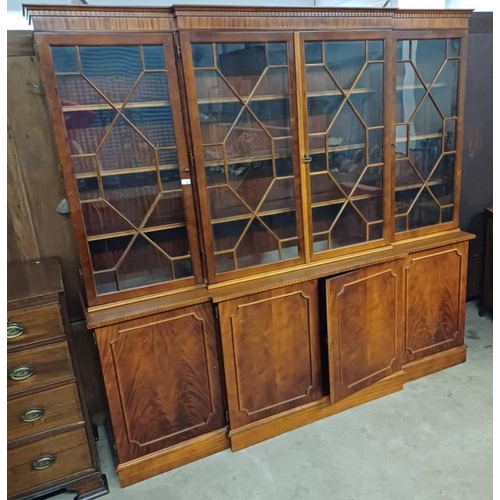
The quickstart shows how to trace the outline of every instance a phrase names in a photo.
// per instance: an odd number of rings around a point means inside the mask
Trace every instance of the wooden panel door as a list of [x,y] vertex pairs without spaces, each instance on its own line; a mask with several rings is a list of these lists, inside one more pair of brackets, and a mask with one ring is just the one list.
[[219,306],[229,412],[231,429],[277,414],[320,398],[322,394],[320,374],[317,282],[311,281],[223,302]]
[[402,362],[403,307],[403,259],[374,266],[327,280],[326,284],[327,318],[329,350],[330,394],[331,401],[335,402],[380,380],[399,370]]
[[267,33],[194,32],[181,34],[185,77],[196,167],[209,281],[214,282],[273,269],[291,266],[303,261],[301,202],[300,198],[297,124],[296,119],[295,78],[292,37],[290,33]]
[[100,329],[96,333],[119,459],[123,462],[179,443],[186,440],[223,427],[225,423],[222,404],[221,389],[212,308],[211,304],[201,304]]
[[406,267],[406,324],[405,347],[405,362],[410,362],[464,343],[464,332],[468,243],[464,243],[443,247],[409,255]]
[[173,37],[172,33],[142,34],[122,35],[40,35],[38,44],[49,107],[56,131],[56,140],[80,253],[83,277],[89,306],[185,286],[203,282],[188,157],[187,153]]
[[392,120],[390,103],[393,81],[390,62],[393,46],[388,42],[387,33],[382,30],[375,32],[326,33],[322,32],[301,34],[300,54],[303,85],[300,96],[304,109],[302,133],[304,151],[303,166],[307,176],[303,177],[309,197],[309,206],[307,235],[308,247],[314,261],[382,245],[390,239],[389,209],[390,179],[390,132],[388,128]]

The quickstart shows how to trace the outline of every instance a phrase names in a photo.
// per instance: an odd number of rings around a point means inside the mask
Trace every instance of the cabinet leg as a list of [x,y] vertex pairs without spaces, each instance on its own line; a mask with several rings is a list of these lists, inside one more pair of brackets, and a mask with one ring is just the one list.
[[109,493],[106,475],[101,474],[91,478],[76,482],[67,487],[67,491],[75,492],[76,494],[73,500],[91,500],[96,499]]

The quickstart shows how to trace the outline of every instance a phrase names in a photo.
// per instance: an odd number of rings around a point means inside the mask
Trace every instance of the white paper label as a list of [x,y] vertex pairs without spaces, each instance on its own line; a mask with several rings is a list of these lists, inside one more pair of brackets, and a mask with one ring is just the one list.
[[191,179],[181,179],[181,185],[190,185],[191,183]]

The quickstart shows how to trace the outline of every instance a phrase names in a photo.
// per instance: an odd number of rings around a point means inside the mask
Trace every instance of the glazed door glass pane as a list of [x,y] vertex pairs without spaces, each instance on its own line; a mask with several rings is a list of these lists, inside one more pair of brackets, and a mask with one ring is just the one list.
[[290,121],[290,88],[287,47],[285,43],[212,43],[192,45],[192,52],[202,141],[215,257],[216,273],[222,273],[298,257],[291,128]]
[[138,46],[76,46],[52,47],[52,54],[58,89],[91,257],[97,292],[99,295],[193,276],[186,228],[176,146],[169,95],[168,80],[176,76],[166,74],[164,46]]
[[460,39],[427,39],[425,40],[399,40],[397,46],[396,144],[395,173],[395,229],[396,233],[452,221],[454,208],[453,192],[454,186],[457,115],[457,97],[460,55]]
[[351,41],[313,41],[304,43],[307,105],[307,121],[310,163],[310,183],[312,218],[313,252],[317,253],[351,245],[377,240],[383,237],[383,158],[384,128],[383,114],[384,70],[384,40],[355,40]]

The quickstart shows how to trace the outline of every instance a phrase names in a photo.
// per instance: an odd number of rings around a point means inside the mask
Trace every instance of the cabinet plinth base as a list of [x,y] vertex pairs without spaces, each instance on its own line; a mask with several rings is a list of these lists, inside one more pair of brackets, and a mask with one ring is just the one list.
[[385,396],[403,389],[404,374],[401,370],[365,389],[332,404],[328,395],[317,401],[289,411],[245,426],[229,432],[232,451],[237,451],[316,421],[333,415],[348,409]]
[[462,363],[466,361],[466,354],[467,346],[463,345],[458,347],[452,348],[442,352],[406,364],[402,366],[404,374],[404,383],[408,382]]
[[138,458],[118,465],[117,470],[119,476],[121,487],[125,487],[173,469],[216,453],[230,447],[225,428],[215,431],[190,440],[167,449]]

